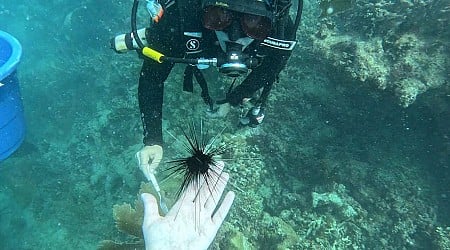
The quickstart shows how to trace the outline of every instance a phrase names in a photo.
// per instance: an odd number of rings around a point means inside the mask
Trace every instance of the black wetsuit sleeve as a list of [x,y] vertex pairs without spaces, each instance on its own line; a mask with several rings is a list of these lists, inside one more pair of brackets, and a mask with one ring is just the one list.
[[[254,69],[252,71],[243,82],[227,95],[227,100],[231,105],[235,106],[241,103],[244,98],[250,98],[258,90],[264,87],[265,89],[263,95],[267,95],[265,96],[261,96],[260,101],[264,102],[279,74],[285,67],[293,51],[288,51],[276,49],[275,48],[263,47],[261,52],[261,54],[266,55],[263,59],[261,65]],[[271,37],[281,39],[293,40],[295,34],[293,28],[293,21],[289,18],[284,19],[285,25],[279,28]]]
[[260,65],[252,71],[242,83],[231,91],[227,96],[227,100],[231,105],[235,106],[240,104],[244,98],[250,98],[258,90],[263,87],[267,86],[271,87],[276,80],[280,72],[284,69],[291,54],[291,52],[277,50],[275,49],[271,49],[270,53],[265,57]]
[[162,145],[163,141],[162,136],[162,110],[163,100],[164,82],[168,76],[172,68],[172,64],[162,64],[146,59],[143,64],[140,74],[139,80],[138,93],[139,108],[140,110],[144,136],[143,143],[148,146],[153,145]]
[[[149,59],[144,59],[143,65],[140,73],[138,91],[138,96],[139,106],[143,128],[143,143],[148,146],[157,144],[161,146],[163,142],[162,133],[162,110],[164,90],[164,83],[173,67],[173,63],[159,63]],[[146,30],[146,37],[150,48],[154,49],[166,55],[173,57],[182,57],[184,53],[183,48],[180,44],[180,32],[178,32],[177,19],[177,15],[169,12],[164,17],[160,23],[156,24],[152,27]]]

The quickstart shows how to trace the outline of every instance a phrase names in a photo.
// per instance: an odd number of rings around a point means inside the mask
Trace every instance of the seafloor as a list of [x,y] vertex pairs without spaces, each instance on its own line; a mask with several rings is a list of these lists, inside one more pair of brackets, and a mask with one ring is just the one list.
[[[450,4],[447,0],[358,1],[306,0],[303,23],[298,33],[298,46],[272,93],[264,124],[256,129],[236,127],[239,110],[234,110],[224,119],[208,119],[197,87],[194,94],[182,92],[182,68],[178,66],[167,80],[164,105],[165,160],[184,154],[179,143],[169,133],[177,137],[188,122],[202,120],[213,136],[225,128],[219,142],[231,146],[226,157],[226,171],[230,172],[232,187],[238,196],[211,249],[450,249],[450,62]],[[25,141],[19,150],[0,164],[0,249],[96,249],[101,241],[136,242],[140,240],[116,230],[112,207],[116,204],[133,204],[144,177],[137,167],[134,154],[141,146],[141,127],[137,103],[137,82],[141,61],[134,53],[119,55],[109,49],[109,39],[129,29],[131,1],[1,0],[0,5],[0,29],[14,35],[23,45],[23,59],[18,69],[28,129]],[[219,98],[230,82],[217,80],[214,73],[208,72],[213,96]],[[174,180],[162,184],[165,196],[172,201],[175,185]]]

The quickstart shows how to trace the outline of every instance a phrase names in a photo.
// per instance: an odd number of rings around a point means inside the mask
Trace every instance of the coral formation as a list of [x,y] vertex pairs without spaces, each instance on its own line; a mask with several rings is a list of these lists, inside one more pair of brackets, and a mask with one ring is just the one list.
[[113,215],[116,226],[117,229],[129,237],[128,241],[121,242],[117,241],[105,240],[101,241],[100,244],[99,249],[105,249],[103,250],[114,249],[131,249],[134,247],[143,247],[144,243],[143,241],[142,226],[143,219],[144,213],[144,209],[143,204],[140,198],[140,194],[144,193],[152,193],[151,185],[148,183],[141,183],[140,189],[136,199],[134,203],[134,209],[130,204],[126,203],[121,204],[117,204],[113,206]]
[[246,236],[241,232],[235,229],[231,228],[230,231],[232,232],[227,233],[227,237],[230,241],[224,241],[220,247],[220,248],[232,250],[250,250],[255,249],[249,242]]
[[[325,57],[333,63],[333,66],[343,70],[350,77],[363,83],[366,83],[374,85],[378,88],[385,89],[387,85],[387,80],[389,73],[389,63],[385,57],[381,39],[377,38],[367,41],[355,41],[354,37],[344,35],[337,37],[332,37],[332,42],[326,38],[322,40],[315,40],[315,44],[316,48],[327,48],[327,50],[323,51]],[[322,37],[325,31],[321,31]]]
[[[312,192],[312,204],[314,209],[321,206],[335,206],[344,217],[349,218],[353,217],[358,215],[358,212],[348,202],[352,201],[357,204],[351,197],[347,196],[346,199],[341,198],[339,194],[334,191],[330,193],[320,193]],[[339,192],[345,194],[345,187],[342,185],[338,185],[337,190]]]
[[136,208],[132,208],[130,204],[114,205],[113,210],[113,215],[116,222],[116,226],[121,232],[138,237],[142,237],[143,210],[142,203],[136,203]]
[[450,249],[450,227],[442,228],[444,227],[437,227],[436,230],[436,234],[435,245],[436,249],[444,250],[445,249]]
[[[229,188],[237,193],[235,204],[210,249],[449,249],[450,195],[448,187],[450,177],[448,153],[450,149],[449,112],[449,1],[413,0],[391,1],[371,1],[306,0],[302,26],[298,33],[298,42],[289,63],[271,92],[264,123],[257,129],[238,128],[236,124],[241,110],[235,107],[223,120],[205,119],[205,108],[196,85],[193,95],[182,92],[183,69],[177,65],[165,84],[164,109],[164,159],[175,159],[183,155],[180,130],[189,122],[203,120],[213,136],[226,128],[218,143],[233,145],[223,158],[231,175]],[[142,147],[142,131],[136,95],[141,61],[132,53],[118,56],[108,51],[108,40],[121,30],[128,31],[129,2],[121,1],[31,1],[26,5],[7,0],[0,3],[0,21],[3,29],[17,36],[25,48],[33,48],[33,53],[26,53],[19,70],[26,115],[29,122],[27,139],[23,147],[0,166],[0,221],[1,249],[66,249],[75,246],[81,249],[93,249],[101,239],[116,239],[102,243],[108,249],[143,248],[139,224],[142,219],[142,207],[136,193],[144,178],[133,155]],[[211,95],[220,100],[230,83],[211,77]],[[169,206],[178,187],[177,181],[160,183]],[[118,220],[116,224],[124,233],[118,233],[112,212]],[[394,100],[409,109],[397,107]]]
[[[450,35],[447,28],[450,22],[445,16],[448,11],[448,6],[444,6],[440,1],[422,1],[413,3],[405,1],[393,3],[386,1],[378,1],[374,3],[370,1],[358,1],[346,15],[328,16],[322,20],[315,36],[311,36],[315,51],[323,56],[344,78],[355,83],[367,83],[381,89],[386,90],[396,96],[403,107],[407,107],[415,101],[417,96],[426,92],[431,89],[440,89],[440,91],[447,91],[449,73],[450,61],[450,52],[448,48]],[[428,29],[436,29],[440,36],[436,36]],[[426,15],[434,16],[432,21],[427,20]]]
[[321,11],[321,17],[325,16],[330,15],[337,13],[342,12],[351,8],[352,5],[354,0],[320,0],[319,3]]

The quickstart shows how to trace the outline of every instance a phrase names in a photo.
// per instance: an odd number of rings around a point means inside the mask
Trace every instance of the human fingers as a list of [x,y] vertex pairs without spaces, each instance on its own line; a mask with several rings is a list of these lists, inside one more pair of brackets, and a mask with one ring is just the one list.
[[224,171],[221,175],[213,185],[210,189],[210,192],[205,203],[205,209],[211,213],[214,211],[221,197],[229,179],[229,174],[225,172]]
[[211,169],[211,170],[220,174],[223,171],[225,163],[222,161],[218,161],[214,164],[212,164]]
[[150,156],[147,152],[146,147],[144,147],[144,148],[137,152],[135,156],[138,161],[138,164],[141,165],[148,164],[150,160]]
[[223,169],[224,164],[221,160],[214,165],[211,165],[208,171],[208,176],[206,176],[206,181],[204,175],[200,175],[198,179],[193,181],[188,185],[186,189],[180,196],[180,197],[169,212],[169,215],[172,215],[187,212],[185,213],[190,213],[194,208],[194,204],[199,204],[203,207],[205,202],[210,194],[210,190],[213,191],[212,187],[216,184],[219,177]]
[[[196,197],[200,198],[202,203],[203,204],[212,194],[216,192],[216,189],[219,182],[221,182],[222,176],[222,172],[224,168],[224,163],[223,161],[219,161],[214,164],[211,164],[208,172],[206,176],[203,176],[202,181],[203,179],[202,185],[200,185],[198,190],[197,193],[198,193]],[[221,194],[221,192],[219,196],[220,198]]]
[[229,191],[226,195],[222,202],[222,203],[215,213],[213,215],[211,219],[213,224],[216,228],[218,230],[229,211],[234,201],[235,195],[236,194],[232,191]]
[[153,159],[149,165],[148,166],[149,170],[151,173],[155,173],[155,171],[159,165],[161,161],[161,157],[160,159]]
[[143,201],[144,207],[144,213],[143,230],[150,225],[160,218],[160,216],[158,212],[158,206],[156,198],[152,195],[147,193],[142,193],[141,196],[141,200]]
[[144,146],[141,150],[136,153],[136,157],[138,160],[140,165],[141,164],[149,164],[150,162],[151,161],[159,164],[162,158],[163,154],[163,150],[161,146],[157,145],[153,145],[151,146]]
[[154,146],[150,146],[149,154],[149,158],[151,158],[150,169],[152,171],[154,171],[158,166],[162,159],[163,155],[163,150],[161,146],[157,145],[152,145]]

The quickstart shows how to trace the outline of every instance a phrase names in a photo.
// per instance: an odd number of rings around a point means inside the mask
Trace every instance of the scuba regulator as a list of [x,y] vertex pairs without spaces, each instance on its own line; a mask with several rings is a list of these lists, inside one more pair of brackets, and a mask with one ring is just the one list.
[[248,56],[248,55],[242,53],[243,47],[241,44],[228,42],[226,46],[226,52],[224,60],[219,60],[217,65],[219,72],[225,75],[232,77],[237,77],[245,75],[248,73],[249,69],[254,68],[258,65],[259,61],[257,58]]

